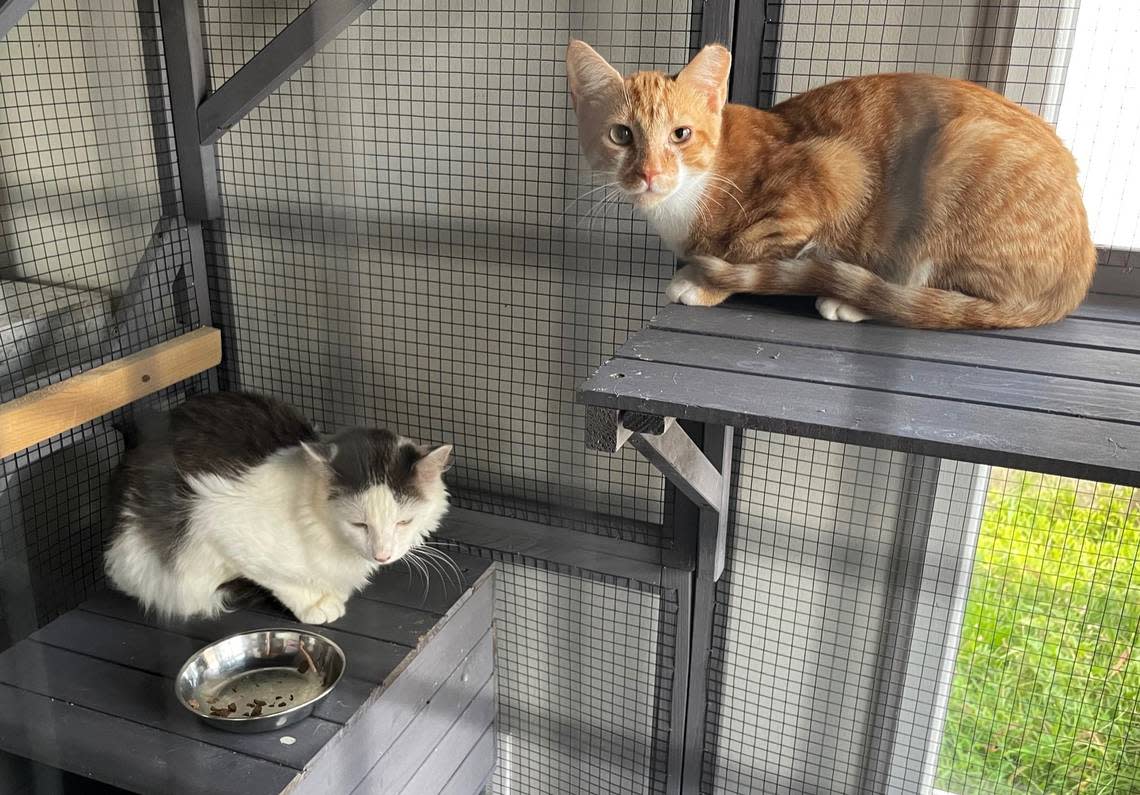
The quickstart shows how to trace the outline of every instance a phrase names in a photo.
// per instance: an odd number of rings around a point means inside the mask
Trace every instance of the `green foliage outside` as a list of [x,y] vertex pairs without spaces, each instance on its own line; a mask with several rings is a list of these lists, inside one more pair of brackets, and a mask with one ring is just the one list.
[[1101,795],[1140,793],[1140,490],[999,470],[993,471],[973,573],[939,764],[938,787],[960,795],[1022,793]]

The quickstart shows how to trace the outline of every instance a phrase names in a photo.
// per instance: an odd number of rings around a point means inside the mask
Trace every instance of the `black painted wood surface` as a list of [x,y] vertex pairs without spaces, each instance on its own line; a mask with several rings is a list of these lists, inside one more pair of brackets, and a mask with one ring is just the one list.
[[910,330],[874,323],[852,324],[825,321],[814,314],[808,301],[737,299],[714,309],[668,305],[644,330],[635,335],[581,387],[579,396],[588,405],[752,428],[1140,486],[1140,298],[1094,295],[1068,319],[1049,327],[1003,331],[945,332]]
[[[476,792],[493,769],[485,737],[494,722],[492,562],[451,552],[461,575],[448,581],[436,574],[429,587],[402,567],[381,571],[367,591],[351,600],[346,616],[330,626],[312,628],[338,641],[347,656],[346,676],[312,716],[280,731],[242,736],[205,726],[175,701],[172,679],[188,657],[203,645],[238,631],[276,626],[301,626],[269,604],[254,605],[212,620],[165,623],[145,614],[127,596],[103,592],[0,654],[0,750],[132,792],[271,793],[349,793],[362,786],[369,792],[400,792],[410,781],[435,780],[450,782],[456,773]],[[422,769],[431,758],[450,762],[439,770]]]

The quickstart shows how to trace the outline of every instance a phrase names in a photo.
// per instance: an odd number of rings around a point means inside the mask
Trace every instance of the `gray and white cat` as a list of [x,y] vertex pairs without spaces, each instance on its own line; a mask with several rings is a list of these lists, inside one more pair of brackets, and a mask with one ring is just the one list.
[[268,590],[302,622],[317,624],[335,621],[345,614],[347,601],[380,565],[392,563],[423,543],[447,511],[447,493],[441,475],[449,467],[452,445],[424,448],[387,430],[352,428],[322,443],[311,425],[288,405],[266,397],[242,393],[219,393],[195,397],[140,429],[141,443],[128,454],[114,482],[115,528],[106,555],[106,572],[114,585],[165,617],[213,616],[226,609],[227,583],[244,578]]

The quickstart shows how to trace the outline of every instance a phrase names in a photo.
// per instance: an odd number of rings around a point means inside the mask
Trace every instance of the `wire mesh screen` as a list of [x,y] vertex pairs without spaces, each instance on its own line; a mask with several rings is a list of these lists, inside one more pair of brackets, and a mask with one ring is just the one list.
[[490,791],[497,793],[652,793],[664,791],[669,717],[673,672],[671,656],[676,634],[677,606],[675,593],[522,558],[496,555],[501,564],[496,575],[496,671],[501,705],[497,723],[499,759]]
[[123,432],[140,409],[158,411],[169,409],[190,395],[208,391],[205,375],[194,377],[0,461],[0,650],[79,604],[104,586],[103,551],[112,522],[109,506],[109,481],[125,450]]
[[[227,385],[275,394],[295,404],[326,430],[355,422],[389,426],[412,438],[456,442],[458,462],[448,481],[460,506],[655,544],[661,543],[664,490],[660,477],[632,452],[610,458],[585,451],[583,413],[573,400],[577,384],[660,307],[674,260],[629,210],[606,201],[579,159],[562,58],[571,35],[600,45],[622,68],[682,66],[699,21],[689,0],[565,5],[551,0],[464,3],[453,1],[373,7],[223,138],[218,147],[224,214],[206,230],[213,306],[224,328]],[[537,561],[513,561],[500,574],[496,664],[500,702],[498,792],[656,792],[662,789],[672,667],[658,661],[672,653],[677,606],[658,593],[541,567]],[[305,7],[304,3],[256,5],[208,1],[201,13],[214,86]]]
[[[629,210],[580,196],[595,187],[579,162],[561,56],[571,34],[590,38],[624,66],[678,67],[687,59],[694,18],[690,2],[602,4],[574,12],[551,0],[506,4],[427,3],[372,9],[230,132],[218,147],[225,218],[207,230],[215,280],[213,298],[225,321],[229,383],[287,397],[326,427],[359,422],[391,426],[414,438],[457,442],[456,500],[461,505],[656,543],[660,536],[662,480],[632,453],[610,459],[585,452],[582,413],[573,400],[577,383],[659,307],[673,260]],[[209,59],[218,54],[226,74],[275,26],[287,24],[304,6],[243,9],[211,2],[202,11]],[[253,13],[262,15],[252,27],[230,23]]]
[[[198,324],[189,281],[189,242],[180,211],[157,11],[146,3],[109,1],[92,10],[80,3],[41,0],[0,41],[0,303],[0,403],[170,338]],[[101,549],[108,524],[104,500],[106,479],[121,455],[122,442],[112,417],[94,421],[0,462],[0,647],[81,601],[102,579]]]
[[178,207],[178,194],[157,14],[144,3],[109,2],[92,12],[78,3],[46,1],[36,4],[0,43],[0,212],[0,340],[6,354],[0,364],[0,401],[11,398],[112,357],[137,351],[195,325],[196,318],[186,286],[189,245]]
[[982,467],[836,443],[748,432],[734,455],[739,486],[727,572],[718,589],[710,683],[711,720],[703,766],[703,791],[806,793],[936,792],[964,795],[1024,792],[1136,792],[1140,779],[1134,748],[1140,739],[1134,649],[1140,638],[1140,613],[1137,609],[1140,496],[1134,489]]

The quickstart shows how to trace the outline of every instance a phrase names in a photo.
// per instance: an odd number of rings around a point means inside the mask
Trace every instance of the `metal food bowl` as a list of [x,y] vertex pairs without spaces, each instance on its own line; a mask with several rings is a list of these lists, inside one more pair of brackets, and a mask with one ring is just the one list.
[[209,725],[234,732],[257,732],[279,729],[301,720],[311,714],[316,704],[331,692],[345,672],[345,657],[339,646],[324,636],[300,630],[280,628],[238,633],[200,649],[184,664],[175,681],[175,695],[183,705]]

